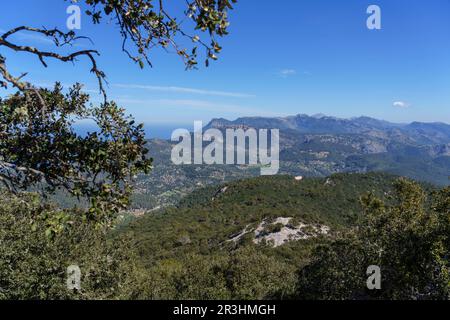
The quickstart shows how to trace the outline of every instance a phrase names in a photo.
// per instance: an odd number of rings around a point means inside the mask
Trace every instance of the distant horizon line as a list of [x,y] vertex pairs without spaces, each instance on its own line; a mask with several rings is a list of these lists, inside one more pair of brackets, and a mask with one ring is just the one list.
[[[248,116],[238,117],[233,120],[231,120],[221,117],[213,118],[209,120],[203,121],[205,128],[214,120],[223,120],[231,122],[234,122],[240,119],[259,119],[285,119],[293,117],[304,116],[311,118],[321,119],[326,118],[331,118],[339,120],[347,120],[349,121],[361,118],[366,118],[395,125],[409,125],[414,123],[431,124],[442,124],[450,127],[450,123],[439,121],[434,121],[430,122],[424,121],[398,122],[393,122],[391,121],[363,115],[351,117],[341,117],[331,116],[319,113],[310,115],[303,113],[293,115],[272,117],[258,116]],[[144,124],[144,129],[146,138],[153,139],[170,139],[171,134],[175,129],[184,128],[188,129],[193,126],[194,121],[187,121],[183,122],[175,121],[139,121],[137,118],[136,121]],[[94,122],[82,121],[77,123],[76,124],[76,131],[81,134],[85,134],[88,132],[95,131],[96,126]]]
[[[440,121],[424,121],[418,120],[398,122],[381,118],[377,118],[373,116],[362,115],[356,116],[347,117],[341,116],[334,116],[320,113],[314,114],[299,113],[297,114],[288,115],[272,116],[240,116],[232,118],[218,117],[214,117],[209,120],[200,119],[196,120],[188,121],[156,121],[152,120],[148,121],[142,120],[142,121],[135,117],[136,122],[141,123],[145,125],[168,126],[186,125],[193,124],[194,121],[201,121],[207,123],[209,123],[215,120],[224,120],[232,122],[242,119],[285,119],[294,117],[305,116],[311,118],[321,119],[326,118],[334,119],[339,120],[354,120],[362,118],[366,118],[379,121],[400,125],[406,125],[414,123],[435,124],[444,124],[450,126],[450,122]],[[87,123],[84,121],[79,121],[76,126],[83,125],[89,126],[94,123]]]
[[422,121],[418,120],[410,121],[398,122],[390,120],[379,118],[372,116],[363,115],[347,117],[341,116],[335,116],[319,113],[313,114],[300,113],[296,114],[282,116],[276,116],[272,117],[264,116],[246,116],[238,117],[234,120],[230,120],[222,117],[218,118],[212,118],[211,121],[216,120],[220,120],[235,121],[241,119],[251,118],[274,119],[284,119],[293,117],[304,116],[311,118],[321,119],[326,118],[332,118],[340,120],[353,120],[363,118],[367,118],[379,121],[386,122],[393,124],[409,124],[416,123],[439,124],[443,124],[450,125],[450,122],[440,121]]
[[[284,119],[301,116],[305,116],[311,118],[321,119],[326,118],[330,118],[340,120],[353,120],[362,118],[366,118],[389,123],[399,125],[406,125],[414,123],[435,124],[444,124],[450,126],[450,122],[442,121],[423,121],[419,120],[407,121],[399,121],[399,122],[376,117],[372,116],[363,115],[347,117],[343,116],[336,116],[319,113],[315,114],[298,113],[298,114],[287,115],[273,116],[240,116],[232,118],[218,117],[214,117],[209,120],[204,121],[202,120],[197,120],[209,123],[215,120],[224,120],[232,122],[242,119]],[[190,121],[142,121],[142,123],[150,125],[170,126],[173,125],[185,125],[190,124],[194,122],[194,120]],[[140,122],[137,118],[136,121]]]

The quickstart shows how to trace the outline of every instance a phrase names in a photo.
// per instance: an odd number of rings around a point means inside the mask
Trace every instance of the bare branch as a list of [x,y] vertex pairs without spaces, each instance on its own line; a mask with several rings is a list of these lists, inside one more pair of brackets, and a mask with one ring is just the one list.
[[[77,58],[84,56],[90,60],[92,66],[90,71],[97,77],[100,92],[103,96],[105,101],[107,100],[106,90],[104,88],[104,83],[106,83],[106,79],[105,73],[98,68],[96,60],[94,57],[100,55],[97,50],[80,50],[67,55],[62,55],[55,52],[43,51],[31,46],[23,46],[15,44],[7,40],[12,35],[22,31],[28,31],[42,34],[48,37],[52,37],[57,47],[60,47],[68,44],[72,45],[74,41],[83,38],[90,39],[86,37],[77,37],[73,31],[65,33],[57,29],[50,30],[34,28],[26,26],[21,26],[4,33],[0,38],[0,46],[4,46],[17,52],[26,52],[37,56],[44,67],[47,67],[47,63],[45,62],[45,58],[50,58],[65,62],[73,62],[77,60]],[[30,84],[22,83],[18,80],[22,77],[16,78],[9,74],[4,64],[5,58],[0,61],[0,65],[4,61],[0,72],[5,80],[21,91],[30,90],[31,86]]]

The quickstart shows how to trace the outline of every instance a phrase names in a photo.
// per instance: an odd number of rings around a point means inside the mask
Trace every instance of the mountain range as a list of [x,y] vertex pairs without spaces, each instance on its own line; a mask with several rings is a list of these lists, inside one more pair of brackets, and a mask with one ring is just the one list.
[[320,114],[311,116],[300,114],[295,116],[273,118],[253,117],[239,118],[233,121],[222,119],[213,119],[205,128],[229,128],[246,126],[259,129],[266,128],[275,128],[287,132],[293,131],[298,133],[309,134],[362,134],[374,137],[395,139],[424,145],[435,144],[450,144],[450,125],[443,123],[431,123],[413,122],[408,124],[394,123],[363,116],[355,118],[347,119],[332,117]]
[[[437,185],[448,185],[450,170],[450,125],[443,123],[427,123],[415,122],[406,124],[389,122],[366,117],[343,119],[319,114],[311,116],[301,114],[294,116],[273,118],[253,117],[240,118],[233,121],[222,119],[213,119],[203,129],[215,128],[220,130],[241,128],[280,129],[280,174],[311,177],[322,177],[337,173],[352,172],[356,173],[375,172],[383,172],[407,177]],[[257,166],[235,165],[184,165],[178,166],[171,163],[170,156],[174,142],[158,139],[152,139],[148,142],[154,162],[154,169],[150,175],[140,176],[137,182],[134,203],[136,209],[151,209],[176,203],[186,195],[198,188],[209,185],[217,185],[229,181],[258,176],[260,172]]]

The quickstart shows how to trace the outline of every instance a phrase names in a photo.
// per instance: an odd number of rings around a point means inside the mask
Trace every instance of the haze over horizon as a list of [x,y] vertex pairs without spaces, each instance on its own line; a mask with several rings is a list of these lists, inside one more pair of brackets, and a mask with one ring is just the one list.
[[[200,66],[198,71],[184,71],[181,62],[176,57],[164,59],[161,51],[154,51],[152,58],[154,67],[141,70],[122,52],[117,30],[108,26],[91,25],[90,19],[83,17],[80,35],[91,35],[96,48],[102,53],[98,60],[99,66],[106,71],[109,84],[108,95],[150,128],[192,124],[195,119],[206,123],[213,118],[234,119],[247,116],[279,117],[302,113],[311,114],[321,113],[346,118],[363,115],[392,122],[450,122],[450,37],[450,2],[445,0],[423,2],[376,0],[382,11],[382,30],[368,30],[366,26],[367,8],[374,1],[352,0],[341,2],[324,0],[316,1],[291,1],[279,6],[258,5],[255,13],[256,0],[239,2],[231,15],[230,35],[221,41],[224,48],[219,60],[207,68]],[[94,103],[100,101],[93,75],[79,70],[89,70],[88,61],[80,60],[73,66],[49,61],[49,68],[43,68],[32,59],[24,60],[13,54],[8,56],[8,62],[14,75],[29,69],[27,80],[48,87],[58,79],[66,86],[78,81],[85,84],[86,91],[92,95]],[[51,25],[65,28],[67,3],[63,2],[24,0],[23,10],[17,10],[17,3],[11,2],[4,3],[4,11],[10,13],[0,23],[0,32],[30,21],[36,26]],[[16,36],[18,41],[28,41],[44,50],[51,45],[46,39],[29,33],[22,33]],[[94,47],[87,41],[80,41],[80,47],[87,48]],[[37,9],[49,2],[48,11]]]
[[[323,114],[322,113],[312,114],[305,114],[299,113],[294,115],[267,117],[254,116],[231,118],[215,117],[206,121],[198,120],[202,122],[204,128],[211,122],[215,120],[221,120],[234,121],[245,118],[271,118],[275,119],[299,116],[306,116],[312,118],[332,118],[340,120],[352,120],[360,118],[369,118],[380,121],[398,125],[406,125],[414,123],[441,124],[448,125],[450,129],[450,123],[439,121],[422,121],[400,122],[393,122],[383,119],[379,119],[362,115],[346,118]],[[177,129],[185,129],[193,131],[194,122],[174,122],[172,123],[144,123],[144,128],[147,138],[152,139],[170,139],[172,132]],[[96,126],[92,123],[79,123],[76,127],[77,131],[83,134],[95,130]],[[139,119],[137,119],[138,123]]]

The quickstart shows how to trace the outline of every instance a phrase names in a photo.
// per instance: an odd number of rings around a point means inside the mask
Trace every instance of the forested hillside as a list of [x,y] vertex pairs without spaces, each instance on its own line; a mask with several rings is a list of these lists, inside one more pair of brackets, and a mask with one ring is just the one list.
[[[450,191],[383,174],[339,174],[324,178],[297,179],[292,176],[264,177],[232,182],[216,187],[203,188],[184,198],[177,207],[170,207],[130,220],[120,220],[114,229],[105,233],[92,218],[81,210],[63,210],[40,203],[39,197],[29,194],[14,196],[3,194],[1,199],[0,264],[0,298],[7,299],[288,299],[448,299],[450,291],[448,251],[450,247]],[[75,263],[83,270],[82,291],[68,291],[65,285],[66,267]],[[383,287],[381,291],[368,291],[366,269],[371,265],[381,266]]]
[[[136,220],[127,227],[142,246],[143,254],[150,260],[156,253],[162,257],[174,257],[187,252],[212,252],[226,245],[228,240],[243,230],[249,224],[253,229],[264,220],[273,220],[279,217],[293,218],[304,223],[325,225],[335,232],[354,224],[362,210],[359,198],[367,192],[372,192],[381,197],[388,195],[395,177],[382,174],[339,174],[326,178],[312,178],[298,181],[292,176],[263,177],[246,180],[231,182],[225,185],[203,188],[184,198],[178,206],[154,212]],[[183,247],[183,242],[189,242]],[[245,236],[241,241],[245,242]]]
[[[335,173],[354,172],[358,173],[373,172],[384,172],[444,186],[449,184],[450,160],[450,126],[442,123],[425,123],[397,124],[366,117],[350,119],[342,119],[320,115],[311,116],[299,115],[285,118],[243,118],[232,121],[221,119],[213,119],[204,129],[214,128],[221,130],[241,128],[273,128],[280,129],[280,174],[311,177],[324,177]],[[216,185],[230,181],[258,176],[260,171],[258,166],[232,165],[173,165],[170,156],[174,143],[165,140],[153,139],[147,143],[154,161],[155,168],[150,175],[139,175],[133,199],[133,208],[149,209],[170,204],[175,204],[182,198],[194,190],[209,185]]]
[[[396,267],[408,270],[415,276],[382,293],[383,298],[413,298],[414,294],[408,295],[412,288],[418,291],[417,296],[426,294],[428,286],[437,281],[441,287],[431,294],[442,298],[447,296],[449,288],[441,285],[447,281],[448,261],[444,258],[448,248],[448,234],[443,238],[448,222],[436,224],[439,219],[448,219],[448,189],[439,193],[432,186],[422,186],[390,175],[373,174],[340,174],[329,177],[298,180],[291,176],[265,177],[228,183],[219,187],[204,188],[183,199],[178,206],[149,214],[119,228],[119,235],[126,234],[135,240],[138,253],[150,274],[153,285],[149,286],[147,294],[152,298],[183,299],[213,299],[228,298],[253,299],[276,298],[377,298],[365,290],[365,263],[377,262],[389,269],[395,259]],[[434,280],[416,270],[430,268],[436,263],[441,263],[443,274]],[[424,246],[444,245],[444,251],[430,257],[430,249],[411,251],[411,246],[418,241]],[[386,241],[386,255],[394,260],[378,261],[384,256],[372,255],[377,241]],[[355,261],[354,266],[331,260],[330,253],[343,249],[344,242],[346,250],[340,254],[349,261]],[[420,239],[429,236],[433,227],[436,233],[423,244]],[[408,259],[396,260],[405,251],[410,255]],[[419,265],[408,265],[409,259],[418,259]],[[368,232],[375,237],[364,242]],[[340,288],[341,277],[348,287]],[[417,231],[416,223],[423,223]]]
[[[448,85],[450,71],[447,52],[449,23],[443,1],[404,6],[383,4],[383,16],[379,5],[364,6],[353,2],[288,1],[268,3],[231,0],[40,0],[2,1],[0,25],[0,300],[153,300],[268,300],[450,300],[450,129]],[[194,130],[173,130],[173,140],[156,139],[151,128],[182,126],[194,122]],[[372,115],[410,123],[394,123],[365,116],[343,119],[320,114],[279,116],[319,110],[346,115]],[[198,309],[214,316],[213,309],[192,306],[190,311]],[[224,65],[201,71],[220,59]],[[381,27],[381,17],[397,17]],[[336,28],[336,13],[345,13]],[[248,303],[246,310],[256,314],[255,307]],[[226,166],[219,159],[222,151],[226,156]],[[277,39],[276,45],[267,45],[267,39]],[[178,64],[163,57],[177,57]],[[270,142],[263,137],[270,130]]]

